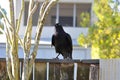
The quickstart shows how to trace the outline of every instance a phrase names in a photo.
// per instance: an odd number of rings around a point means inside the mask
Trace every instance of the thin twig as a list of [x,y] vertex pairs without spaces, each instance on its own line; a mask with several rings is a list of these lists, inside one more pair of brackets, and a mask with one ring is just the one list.
[[6,26],[7,33],[6,33],[8,40],[9,44],[12,45],[12,40],[10,36],[10,33],[7,27]]
[[11,31],[10,33],[11,29],[10,31],[9,27],[7,27],[6,19],[4,19],[4,24],[6,27],[6,36],[8,41],[11,46],[12,44],[12,39],[10,35],[11,35]]
[[24,50],[26,48],[25,45],[26,40],[27,36],[27,34],[30,34],[32,32],[29,30],[33,30],[31,29],[32,25],[30,28],[31,20],[31,19],[36,10],[38,6],[38,2],[36,2],[35,6],[33,8],[30,12],[29,17],[28,15],[27,28],[25,32],[24,41]]

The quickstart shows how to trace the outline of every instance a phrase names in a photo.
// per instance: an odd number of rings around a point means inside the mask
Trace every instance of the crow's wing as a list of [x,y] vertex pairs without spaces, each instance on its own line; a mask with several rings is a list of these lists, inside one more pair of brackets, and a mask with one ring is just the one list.
[[70,50],[71,53],[72,51],[72,41],[71,37],[67,32],[66,35],[67,44]]
[[52,45],[55,46],[55,35],[52,35],[52,40],[51,47]]

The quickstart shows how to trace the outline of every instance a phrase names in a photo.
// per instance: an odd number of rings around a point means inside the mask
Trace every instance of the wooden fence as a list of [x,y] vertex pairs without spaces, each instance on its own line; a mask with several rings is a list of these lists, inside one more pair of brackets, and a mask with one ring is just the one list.
[[[31,74],[30,80],[99,80],[99,60],[63,60],[47,59],[36,59],[34,64],[33,66],[33,70]],[[7,74],[6,68],[6,64],[5,59],[0,59],[0,80],[9,80]],[[22,70],[22,61],[24,60],[20,59],[20,76],[21,78]]]

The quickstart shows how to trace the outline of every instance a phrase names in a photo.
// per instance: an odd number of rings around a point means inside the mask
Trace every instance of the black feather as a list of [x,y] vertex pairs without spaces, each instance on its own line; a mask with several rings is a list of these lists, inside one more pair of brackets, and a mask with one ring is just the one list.
[[65,58],[63,59],[68,58],[72,59],[72,49],[73,51],[72,44],[72,40],[70,35],[64,31],[64,30],[61,24],[57,23],[56,25],[55,23],[55,32],[52,36],[52,44],[55,48],[56,53],[63,54],[61,55]]

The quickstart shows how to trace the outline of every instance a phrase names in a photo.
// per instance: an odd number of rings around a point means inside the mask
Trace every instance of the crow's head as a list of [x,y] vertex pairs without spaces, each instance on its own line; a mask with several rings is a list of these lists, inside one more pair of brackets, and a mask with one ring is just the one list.
[[56,23],[55,26],[56,33],[57,32],[64,32],[62,25],[60,23]]

